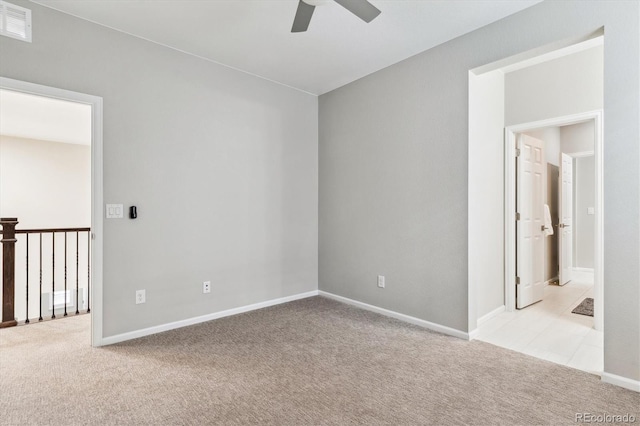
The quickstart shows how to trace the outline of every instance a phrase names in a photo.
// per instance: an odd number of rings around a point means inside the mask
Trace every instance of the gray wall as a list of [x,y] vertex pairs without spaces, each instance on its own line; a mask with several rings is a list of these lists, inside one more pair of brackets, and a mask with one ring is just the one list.
[[589,208],[594,208],[595,204],[595,157],[593,156],[575,158],[574,163],[574,209],[573,213],[574,233],[574,245],[573,249],[574,261],[574,267],[592,269],[594,268],[595,239],[595,215],[587,213]]
[[[588,207],[595,207],[595,156],[581,157],[574,157],[573,166],[573,192],[574,196],[573,205],[573,221],[574,225],[573,240],[573,266],[581,268],[594,268],[595,230],[595,216],[588,214]],[[593,121],[567,126],[560,127],[561,149],[564,154],[583,154],[594,151],[595,141],[595,132]]]
[[[317,97],[245,74],[24,1],[14,2],[33,10],[33,44],[0,36],[0,75],[6,77],[104,97],[104,202],[138,206],[138,220],[104,220],[104,337],[317,289]],[[134,305],[135,289],[147,289],[147,303]],[[212,280],[212,294],[202,295],[203,280]]]
[[[420,54],[320,97],[319,287],[323,290],[461,330],[468,329],[468,127],[468,70],[550,43],[589,34],[604,26],[606,30],[604,52],[605,166],[605,372],[640,380],[640,269],[640,203],[639,101],[639,4],[635,2],[596,2],[548,1]],[[375,275],[387,275],[387,289],[377,289]]]

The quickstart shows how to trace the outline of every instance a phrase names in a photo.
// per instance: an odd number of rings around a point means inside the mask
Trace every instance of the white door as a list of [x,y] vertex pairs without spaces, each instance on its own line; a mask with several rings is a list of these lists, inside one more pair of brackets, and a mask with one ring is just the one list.
[[573,257],[572,249],[573,245],[572,236],[572,216],[573,194],[573,185],[572,181],[573,173],[573,158],[563,153],[562,152],[561,166],[560,171],[561,179],[559,183],[559,211],[560,221],[558,226],[559,242],[559,257],[560,269],[559,284],[564,285],[572,279]]
[[516,307],[520,309],[541,300],[543,296],[544,282],[543,276],[544,266],[543,254],[544,249],[543,228],[544,223],[543,196],[543,189],[545,185],[545,168],[542,141],[526,135],[518,135],[517,142],[520,154],[517,158],[517,192],[516,209],[519,214],[517,218],[516,265]]

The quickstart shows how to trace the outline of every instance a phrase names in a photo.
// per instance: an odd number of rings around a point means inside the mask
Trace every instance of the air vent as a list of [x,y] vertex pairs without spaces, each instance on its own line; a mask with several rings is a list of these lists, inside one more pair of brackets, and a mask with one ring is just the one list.
[[21,40],[31,42],[32,38],[31,17],[31,10],[2,1],[0,1],[0,35],[2,35]]

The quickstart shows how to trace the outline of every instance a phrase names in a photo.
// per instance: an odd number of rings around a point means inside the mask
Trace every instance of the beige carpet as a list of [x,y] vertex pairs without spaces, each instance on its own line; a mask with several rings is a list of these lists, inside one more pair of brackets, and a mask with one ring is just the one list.
[[0,423],[4,425],[234,425],[246,424],[303,425],[334,424],[437,425],[460,424],[484,425],[575,424],[575,413],[612,414],[630,413],[640,419],[640,394],[603,383],[595,376],[480,342],[465,342],[319,297],[315,297],[98,349],[89,347],[89,316],[69,318],[0,331]]

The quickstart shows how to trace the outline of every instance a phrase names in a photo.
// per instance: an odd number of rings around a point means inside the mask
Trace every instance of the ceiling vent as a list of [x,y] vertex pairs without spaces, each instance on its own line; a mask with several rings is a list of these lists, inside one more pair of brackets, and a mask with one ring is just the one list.
[[31,10],[2,1],[0,1],[0,35],[6,36],[20,40],[30,42],[32,41],[31,14]]

